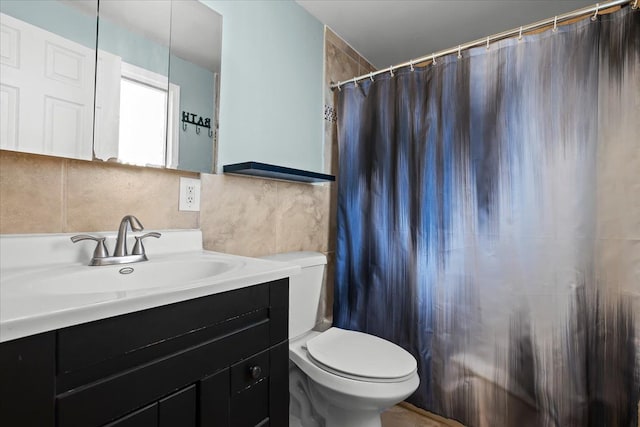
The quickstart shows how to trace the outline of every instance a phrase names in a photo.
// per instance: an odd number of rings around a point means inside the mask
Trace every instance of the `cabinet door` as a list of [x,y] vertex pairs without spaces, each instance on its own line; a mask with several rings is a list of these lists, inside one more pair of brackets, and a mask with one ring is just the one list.
[[204,379],[199,382],[199,427],[231,427],[230,420],[230,398],[229,394],[230,384],[230,374],[229,369],[226,369]]
[[196,427],[197,404],[196,403],[196,385],[194,384],[171,395],[158,401],[158,427]]
[[105,427],[158,427],[158,404],[156,403],[150,405],[121,418],[104,426]]
[[38,427],[54,426],[54,382],[55,362],[54,355],[55,337],[53,333],[44,333],[0,344],[0,426]]
[[[269,379],[265,379],[238,393],[234,393],[231,400],[231,425],[234,427],[251,427],[268,425],[269,421]],[[278,426],[274,422],[273,426]]]

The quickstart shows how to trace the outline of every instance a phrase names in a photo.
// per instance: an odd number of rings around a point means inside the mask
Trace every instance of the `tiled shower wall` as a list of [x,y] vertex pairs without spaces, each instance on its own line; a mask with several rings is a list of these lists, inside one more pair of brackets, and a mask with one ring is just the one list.
[[[325,77],[324,94],[325,170],[339,180],[338,171],[338,139],[336,117],[337,113],[335,109],[336,101],[336,93],[330,89],[330,85],[340,81],[344,81],[363,74],[377,70],[367,60],[360,55],[328,27],[325,27]],[[325,299],[328,319],[332,317],[334,267],[335,261],[335,239],[337,204],[337,182],[333,187],[330,195],[329,224],[330,234],[327,275],[329,279],[326,289]]]
[[[0,234],[29,233],[70,233],[115,230],[123,215],[135,214],[148,230],[202,228],[205,249],[249,256],[257,256],[288,251],[305,250],[325,253],[329,260],[325,290],[325,314],[330,316],[332,303],[333,269],[337,184],[310,185],[224,175],[202,174],[201,212],[178,212],[179,176],[195,177],[199,174],[159,169],[134,167],[110,163],[91,162],[12,152],[0,150]],[[326,78],[325,101],[325,171],[334,175],[337,171],[337,134],[333,112],[334,94],[329,88],[330,81],[344,80],[370,71],[374,68],[327,28],[325,32]]]

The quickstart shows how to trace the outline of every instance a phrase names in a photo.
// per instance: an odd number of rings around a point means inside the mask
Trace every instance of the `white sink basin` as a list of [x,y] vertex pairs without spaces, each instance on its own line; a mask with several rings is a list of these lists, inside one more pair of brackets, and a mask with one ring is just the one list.
[[246,262],[237,260],[219,260],[209,257],[201,257],[194,259],[151,261],[102,267],[78,266],[72,269],[44,270],[34,273],[20,274],[3,281],[3,286],[14,288],[14,292],[33,294],[51,294],[55,295],[127,292],[157,288],[170,289],[180,287],[187,287],[225,273],[241,268]]
[[[206,251],[202,250],[202,236],[199,230],[164,230],[161,239],[155,239],[146,246],[150,261],[136,263],[106,266],[88,266],[93,248],[89,244],[79,247],[70,243],[70,234],[32,235],[0,235],[0,342],[140,310],[223,292],[285,278],[299,272],[299,267],[289,264]],[[115,239],[114,233],[102,233],[112,243]]]

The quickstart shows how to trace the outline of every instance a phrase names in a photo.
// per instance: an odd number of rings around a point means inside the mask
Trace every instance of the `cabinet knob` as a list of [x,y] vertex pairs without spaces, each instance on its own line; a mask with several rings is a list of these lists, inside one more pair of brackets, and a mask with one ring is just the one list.
[[256,365],[257,366],[251,366],[249,369],[250,374],[253,379],[257,379],[261,376],[262,372],[262,371],[261,367]]

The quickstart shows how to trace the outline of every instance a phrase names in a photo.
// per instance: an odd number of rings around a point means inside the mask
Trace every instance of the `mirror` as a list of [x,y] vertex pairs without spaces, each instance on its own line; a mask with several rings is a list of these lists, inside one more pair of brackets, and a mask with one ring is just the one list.
[[97,67],[96,74],[96,88],[94,154],[97,159],[118,161],[124,163],[145,166],[165,166],[168,93],[169,50],[171,15],[171,3],[160,0],[101,0],[99,6]]
[[1,0],[0,105],[0,149],[88,160],[115,161],[130,164],[210,173],[214,170],[217,138],[222,25],[222,16],[197,0]]
[[169,112],[169,116],[179,120],[179,146],[174,148],[173,159],[177,160],[177,168],[183,170],[209,173],[214,172],[215,158],[217,151],[218,119],[222,40],[222,16],[199,1],[172,1],[170,83],[180,87],[180,99],[179,108]]
[[94,153],[96,159],[116,161],[123,163],[209,173],[213,171],[217,126],[222,20],[221,16],[197,0],[176,0],[169,2],[162,0],[100,0],[98,34],[98,55],[96,79],[96,95]]
[[31,0],[1,0],[0,5],[1,42],[0,63],[0,149],[82,159],[92,159],[91,143],[93,130],[97,0]]

